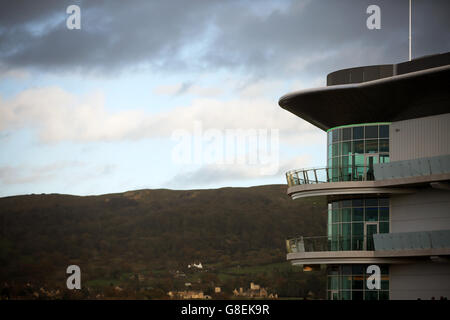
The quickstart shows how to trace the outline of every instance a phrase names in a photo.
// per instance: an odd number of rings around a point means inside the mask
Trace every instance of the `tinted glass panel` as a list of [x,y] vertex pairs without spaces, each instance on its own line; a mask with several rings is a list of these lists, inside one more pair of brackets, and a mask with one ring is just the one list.
[[379,296],[379,300],[389,300],[389,291],[380,291]]
[[380,222],[379,225],[379,233],[389,233],[389,222]]
[[366,208],[366,212],[365,221],[378,221],[378,208]]
[[352,273],[358,275],[366,274],[365,273],[365,269],[363,265],[352,265]]
[[353,208],[352,211],[352,221],[363,221],[363,208]]
[[353,130],[353,140],[362,139],[364,138],[364,127],[354,127]]
[[342,209],[342,222],[351,222],[351,209],[349,208],[346,208]]
[[389,207],[380,207],[379,210],[379,220],[382,221],[389,221]]
[[364,281],[363,280],[363,276],[353,276],[352,289],[363,289],[363,285]]
[[368,198],[370,199],[365,199],[364,202],[366,207],[373,206],[375,207],[378,206],[378,199],[376,198]]
[[339,210],[333,210],[332,213],[332,222],[339,222]]
[[364,166],[364,155],[354,155],[353,158],[353,165],[358,167],[359,166]]
[[336,129],[332,131],[332,142],[335,143],[333,142],[338,142],[339,140],[339,129]]
[[342,145],[342,154],[344,155],[351,154],[352,152],[352,143],[350,142],[343,142]]
[[365,129],[365,139],[379,138],[378,137],[378,126],[366,126]]
[[380,125],[379,128],[379,137],[382,138],[389,138],[389,126],[387,125]]
[[379,151],[382,152],[389,152],[389,140],[387,139],[380,139],[379,142],[380,143],[379,147]]
[[352,300],[363,300],[363,291],[352,291]]
[[338,143],[334,143],[332,146],[332,156],[334,157],[339,155],[339,145]]
[[342,138],[343,141],[351,140],[351,135],[352,129],[350,128],[343,128],[342,133],[343,137]]
[[363,154],[364,152],[364,140],[359,140],[361,141],[354,141],[353,144],[353,151],[354,153],[358,153]]
[[352,234],[353,236],[357,236],[361,235],[362,236],[364,234],[363,229],[364,224],[362,223],[353,223],[352,226]]
[[378,140],[376,139],[372,139],[374,140],[365,140],[365,153],[377,153],[378,151]]
[[365,300],[378,300],[378,291],[374,290],[369,290],[371,291],[365,291]]
[[352,266],[350,265],[343,265],[342,268],[342,274],[347,275],[351,275],[352,273]]
[[351,300],[351,291],[342,291],[342,300]]
[[342,235],[343,239],[350,239],[351,235],[351,223],[343,223],[342,226]]
[[344,200],[340,203],[342,203],[342,207],[345,208],[351,207],[352,205],[352,201],[350,200]]

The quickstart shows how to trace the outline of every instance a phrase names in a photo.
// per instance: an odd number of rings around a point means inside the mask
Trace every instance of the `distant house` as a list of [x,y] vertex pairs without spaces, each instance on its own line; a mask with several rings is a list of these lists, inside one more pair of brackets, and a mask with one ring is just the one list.
[[173,291],[168,292],[168,296],[172,299],[211,299],[211,297],[207,295],[204,295],[203,291],[196,291],[188,290],[190,291],[185,291],[171,292]]
[[193,264],[189,264],[188,267],[189,269],[193,268],[192,269],[194,268],[199,269],[203,269],[202,263],[200,261],[198,264],[194,263]]
[[252,282],[249,289],[245,291],[242,287],[238,289],[240,290],[234,289],[233,291],[233,295],[237,297],[256,298],[272,298],[270,299],[278,298],[277,294],[272,293],[269,295],[266,289],[261,287],[261,286],[256,284]]

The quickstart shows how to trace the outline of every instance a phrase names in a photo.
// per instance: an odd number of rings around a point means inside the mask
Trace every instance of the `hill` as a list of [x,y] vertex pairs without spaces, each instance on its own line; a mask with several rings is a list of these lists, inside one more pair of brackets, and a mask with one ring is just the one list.
[[[308,236],[325,234],[326,205],[324,201],[308,199],[292,201],[286,194],[286,185],[269,185],[246,188],[227,188],[203,190],[141,190],[95,196],[78,196],[55,194],[29,195],[0,198],[0,282],[19,285],[32,282],[39,286],[64,287],[67,276],[65,272],[68,265],[75,264],[81,267],[83,283],[95,287],[116,285],[133,286],[128,280],[141,277],[138,287],[146,286],[151,290],[158,287],[162,291],[181,286],[174,273],[185,269],[188,264],[199,260],[214,276],[212,282],[232,286],[260,276],[252,274],[248,277],[238,272],[234,276],[226,276],[226,270],[283,264],[287,268],[283,272],[293,272],[285,260],[285,237],[302,234]],[[272,267],[266,272],[262,270],[260,280],[275,288],[275,279],[270,279]],[[188,278],[197,279],[208,277],[188,274]],[[276,272],[282,272],[277,266]]]

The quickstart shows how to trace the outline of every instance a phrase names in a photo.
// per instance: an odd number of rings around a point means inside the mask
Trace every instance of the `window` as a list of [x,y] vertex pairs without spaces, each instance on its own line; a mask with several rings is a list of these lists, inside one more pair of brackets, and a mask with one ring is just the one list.
[[372,139],[374,140],[365,140],[365,153],[378,153],[378,140],[376,139]]
[[352,220],[353,222],[358,221],[363,221],[363,208],[353,208],[352,211]]
[[330,250],[373,250],[373,247],[367,245],[365,237],[365,229],[368,222],[372,223],[370,235],[374,232],[383,233],[389,233],[390,224],[389,217],[389,198],[370,198],[366,198],[334,201],[329,203],[328,218],[328,235],[332,241]]
[[335,143],[339,141],[339,131],[340,133],[339,129],[336,129],[332,131],[332,142]]
[[378,205],[378,198],[368,198],[364,200],[364,203],[366,207],[377,207]]
[[378,300],[378,291],[372,290],[371,291],[367,290],[366,292],[365,290],[365,298],[363,299],[368,300]]
[[345,141],[351,140],[351,136],[352,130],[351,128],[344,128],[342,132],[342,140]]
[[342,155],[348,155],[352,153],[352,142],[348,141],[350,142],[343,142],[342,145]]
[[333,223],[338,222],[339,222],[340,218],[339,220],[339,215],[340,211],[338,210],[333,210],[332,213],[332,221]]
[[389,139],[380,139],[379,142],[380,143],[379,148],[379,152],[389,152]]
[[351,222],[351,210],[353,209],[349,208],[345,208],[343,209],[342,210],[342,222]]
[[327,160],[331,181],[361,181],[370,177],[366,175],[363,167],[370,165],[364,161],[368,154],[372,154],[375,156],[371,160],[373,164],[380,163],[389,163],[389,125],[361,125],[349,127],[332,129],[328,132]]
[[380,214],[379,219],[381,221],[389,221],[389,207],[380,207],[379,210],[379,216]]
[[353,290],[358,289],[362,291],[364,282],[363,277],[362,275],[356,275],[358,276],[353,276],[352,283],[352,288]]
[[327,270],[327,295],[329,299],[355,300],[376,300],[380,299],[387,300],[389,299],[389,278],[388,265],[380,264],[381,274],[381,289],[368,289],[366,283],[367,277],[370,276],[366,273],[368,265],[356,264],[350,265],[339,265],[329,266]]
[[362,223],[353,223],[352,226],[352,232],[353,236],[362,236],[364,233],[363,228],[364,224]]
[[352,201],[350,200],[344,200],[339,202],[341,203],[341,204],[343,208],[348,208],[352,207]]
[[365,139],[369,139],[378,138],[378,126],[366,126],[365,129]]
[[387,125],[380,125],[379,130],[379,137],[382,138],[389,138],[389,126]]
[[366,215],[365,217],[365,221],[378,221],[378,208],[366,208],[365,211]]
[[334,157],[339,155],[339,145],[338,143],[334,143],[332,146],[332,156]]
[[379,233],[389,233],[389,222],[379,222]]
[[364,152],[364,141],[362,140],[358,141],[354,141],[353,144],[353,152],[356,153],[363,154]]
[[354,127],[353,130],[353,140],[364,139],[364,127]]

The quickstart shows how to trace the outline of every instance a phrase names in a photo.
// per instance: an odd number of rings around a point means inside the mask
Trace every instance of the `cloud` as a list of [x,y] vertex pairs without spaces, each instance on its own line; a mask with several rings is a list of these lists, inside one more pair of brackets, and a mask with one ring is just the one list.
[[305,121],[279,108],[276,101],[262,97],[258,98],[253,97],[249,98],[242,97],[238,99],[222,100],[210,98],[202,98],[194,99],[190,105],[178,107],[156,113],[150,113],[142,109],[131,109],[123,111],[110,111],[104,104],[104,96],[98,91],[85,96],[78,97],[58,87],[44,87],[24,90],[15,96],[5,100],[0,97],[0,131],[32,128],[36,131],[41,142],[48,143],[67,141],[83,142],[133,140],[149,138],[170,138],[176,130],[182,130],[193,133],[195,123],[200,122],[204,130],[209,129],[225,130],[230,129],[279,129],[281,143],[292,143],[313,144],[318,142],[322,137],[321,131]]
[[164,185],[171,188],[181,188],[201,186],[219,185],[228,182],[243,181],[272,178],[280,178],[286,171],[296,168],[302,168],[311,166],[312,158],[307,155],[302,155],[282,160],[275,172],[268,176],[261,173],[264,166],[260,165],[238,164],[210,164],[202,166],[195,170],[188,172],[184,171],[176,175],[168,181],[163,184]]
[[[77,185],[86,181],[105,176],[110,176],[116,173],[117,165],[113,164],[93,164],[80,161],[58,161],[43,165],[32,165],[0,166],[0,183],[3,185],[19,185],[24,184],[37,185],[43,182],[47,183],[50,181],[62,181],[68,184],[68,186]],[[76,175],[67,175],[67,173],[73,173],[76,172]]]
[[2,184],[10,185],[15,184],[30,184],[42,181],[47,181],[52,180],[58,178],[61,171],[70,168],[72,169],[77,167],[81,167],[85,165],[84,163],[76,161],[61,161],[45,165],[32,167],[23,165],[15,166],[4,166],[0,167],[0,180]]
[[162,95],[170,95],[177,96],[181,95],[188,94],[205,97],[213,97],[221,95],[223,93],[223,89],[216,87],[207,87],[196,85],[191,82],[183,82],[175,84],[168,85],[164,85],[158,86],[154,89],[154,93]]
[[5,66],[0,65],[0,80],[5,79],[11,78],[20,80],[24,80],[29,78],[30,77],[30,73],[26,70],[22,68],[18,68],[12,69]]
[[[225,69],[244,74],[275,78],[294,77],[300,72],[323,74],[338,69],[360,64],[391,63],[406,60],[408,53],[408,1],[370,0],[284,1],[220,1],[208,0],[188,1],[183,0],[161,1],[136,0],[132,1],[75,1],[81,7],[82,29],[74,31],[65,27],[66,7],[74,1],[47,0],[43,1],[8,1],[2,4],[0,15],[0,62],[14,69],[18,67],[30,67],[48,71],[66,72],[70,71],[112,73],[128,68],[149,67],[153,69],[175,72],[186,70],[205,70],[212,71]],[[448,17],[450,2],[446,0],[414,1],[413,16],[413,46],[414,56],[450,51],[450,42],[448,36],[450,25]],[[381,30],[368,30],[365,23],[367,18],[366,9],[372,3],[381,7]]]

